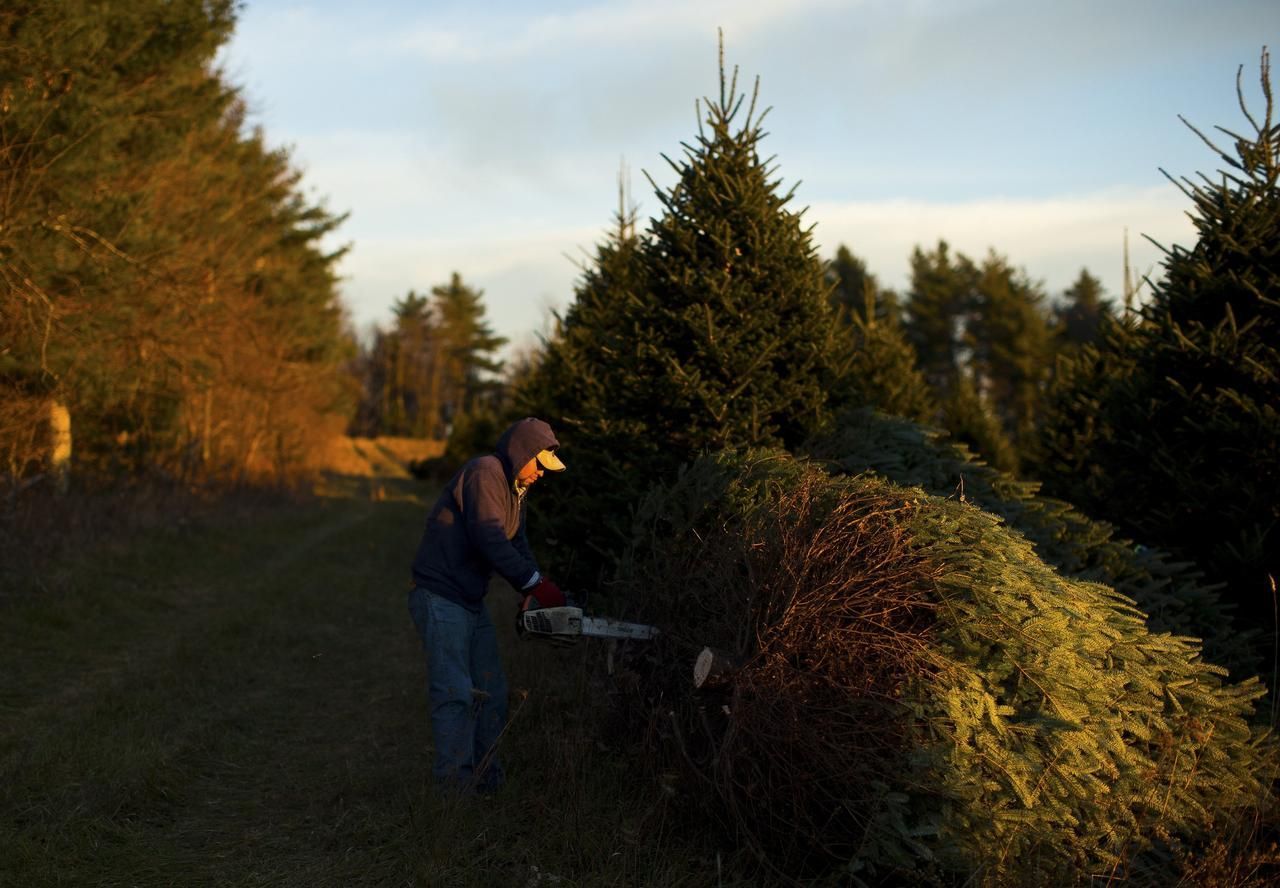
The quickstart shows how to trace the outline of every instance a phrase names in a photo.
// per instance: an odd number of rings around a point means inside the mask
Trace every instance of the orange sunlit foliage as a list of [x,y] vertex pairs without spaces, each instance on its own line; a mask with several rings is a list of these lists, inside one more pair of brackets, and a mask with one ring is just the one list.
[[342,220],[303,200],[287,154],[267,148],[261,133],[246,134],[241,101],[211,66],[215,51],[229,35],[234,10],[231,2],[144,0],[125,9],[76,9],[60,4],[36,4],[0,13],[0,411],[0,468],[12,489],[48,471],[50,440],[46,415],[55,402],[69,408],[77,476],[105,481],[157,472],[172,478],[227,480],[284,479],[301,471],[310,440],[344,425],[355,401],[342,367],[352,348],[337,298],[334,265],[342,251],[326,252],[320,243]]

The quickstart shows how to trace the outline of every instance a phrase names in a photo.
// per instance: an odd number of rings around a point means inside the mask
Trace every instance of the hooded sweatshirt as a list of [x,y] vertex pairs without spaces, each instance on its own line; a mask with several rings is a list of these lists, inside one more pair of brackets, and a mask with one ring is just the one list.
[[496,571],[518,591],[528,585],[539,572],[526,539],[523,494],[515,485],[516,473],[541,451],[559,446],[549,424],[531,417],[517,421],[502,434],[493,453],[470,460],[451,479],[427,516],[426,526],[412,566],[413,582],[474,612],[479,612],[492,574]]

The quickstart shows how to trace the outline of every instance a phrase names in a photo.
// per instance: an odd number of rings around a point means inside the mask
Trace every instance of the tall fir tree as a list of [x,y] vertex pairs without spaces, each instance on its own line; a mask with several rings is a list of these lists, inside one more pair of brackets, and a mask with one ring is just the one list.
[[1006,260],[992,251],[980,268],[972,308],[965,328],[964,339],[969,355],[969,365],[978,388],[999,418],[1005,432],[1020,455],[1035,446],[1036,418],[1053,359],[1050,331],[1043,308],[1044,292],[1022,272],[1014,270]]
[[[864,260],[855,254],[841,243],[828,265],[827,278],[832,288],[830,298],[831,305],[842,318],[849,318],[859,312],[864,319],[872,319],[878,324],[899,325],[901,321],[901,310],[896,292],[882,288],[876,276],[869,271]],[[873,311],[874,315],[868,315],[867,311]],[[868,302],[868,292],[872,295]]]
[[705,450],[777,443],[793,447],[826,417],[826,390],[831,375],[831,319],[823,268],[800,214],[789,207],[795,188],[781,193],[772,159],[759,156],[764,112],[756,116],[758,85],[749,102],[737,90],[737,72],[727,79],[722,59],[720,96],[708,102],[696,143],[686,146],[682,161],[667,160],[679,177],[674,186],[657,194],[665,212],[652,223],[643,251],[651,291],[646,331],[659,409],[650,418],[650,433],[659,436],[681,461]]
[[1244,625],[1273,625],[1273,582],[1280,577],[1280,294],[1280,126],[1275,125],[1269,58],[1264,50],[1260,67],[1266,117],[1253,117],[1237,79],[1238,102],[1252,132],[1244,136],[1222,129],[1234,143],[1228,152],[1200,134],[1225,165],[1220,177],[1177,182],[1191,201],[1197,241],[1191,249],[1175,246],[1165,254],[1163,279],[1135,322],[1105,324],[1102,342],[1068,362],[1054,388],[1040,471],[1046,490],[1116,524],[1142,543],[1160,545],[1196,562],[1238,602]]
[[448,284],[432,287],[434,327],[436,349],[431,400],[445,430],[459,418],[480,407],[498,385],[496,377],[502,366],[495,353],[509,340],[496,334],[487,320],[481,292],[467,286],[455,271]]
[[875,276],[869,273],[863,261],[842,244],[828,267],[828,279],[832,286],[831,302],[838,315],[838,348],[841,359],[837,374],[839,381],[832,390],[832,407],[869,407],[891,416],[897,416],[928,424],[938,421],[938,409],[936,400],[916,363],[916,353],[903,334],[895,293],[880,288]]
[[1054,310],[1054,330],[1059,346],[1069,350],[1098,341],[1103,320],[1112,315],[1112,304],[1106,297],[1101,281],[1086,269],[1082,268],[1078,277],[1063,294],[1062,302]]
[[628,206],[620,186],[618,210],[613,227],[599,243],[591,260],[583,264],[572,302],[563,317],[557,317],[555,329],[526,375],[519,382],[515,395],[517,410],[542,415],[552,422],[563,444],[576,441],[645,440],[644,409],[648,397],[646,381],[632,370],[640,359],[634,326],[635,308],[648,295],[635,211]]
[[929,383],[939,396],[952,390],[960,370],[964,320],[973,303],[978,273],[971,260],[961,254],[953,257],[946,241],[940,241],[935,250],[926,253],[916,246],[910,259],[911,283],[904,307],[907,338],[916,350],[920,367]]
[[[659,444],[648,432],[647,417],[652,408],[647,380],[634,369],[643,359],[641,338],[636,334],[637,308],[646,296],[645,270],[642,264],[636,214],[621,189],[613,227],[599,243],[591,260],[583,265],[573,301],[545,343],[537,362],[519,381],[514,398],[517,414],[542,416],[553,425],[570,470],[557,479],[555,504],[530,502],[537,542],[547,542],[548,561],[565,580],[594,587],[611,571],[614,557],[630,534],[632,502],[645,479],[635,477],[636,466],[651,464]],[[574,545],[555,546],[562,539]]]
[[[697,136],[679,161],[666,158],[678,176],[674,186],[657,192],[663,211],[642,238],[616,237],[602,247],[578,288],[577,299],[551,344],[531,405],[546,404],[550,418],[564,417],[567,458],[607,461],[608,466],[582,476],[583,508],[589,503],[601,552],[616,553],[625,537],[630,507],[646,487],[704,451],[769,444],[796,446],[824,422],[837,359],[825,271],[799,212],[790,208],[794,190],[781,191],[772,159],[759,156],[763,113],[757,114],[756,99],[737,92],[737,73],[727,76],[721,53],[719,97],[707,101]],[[603,522],[616,522],[617,533],[601,532]],[[554,522],[543,522],[555,535]]]

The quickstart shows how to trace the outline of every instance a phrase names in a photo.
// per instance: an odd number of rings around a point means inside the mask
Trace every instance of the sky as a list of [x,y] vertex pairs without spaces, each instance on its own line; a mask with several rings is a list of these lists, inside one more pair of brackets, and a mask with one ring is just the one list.
[[1194,243],[1188,199],[1164,176],[1214,175],[1224,164],[1178,117],[1211,134],[1217,124],[1240,132],[1247,124],[1235,99],[1239,66],[1246,99],[1260,112],[1259,61],[1263,45],[1280,46],[1280,2],[1273,0],[749,0],[618,0],[614,2],[391,0],[245,0],[234,36],[217,60],[272,146],[289,148],[306,197],[348,217],[326,246],[350,246],[339,267],[343,300],[358,331],[391,321],[391,305],[411,289],[424,293],[456,273],[483,292],[488,321],[517,348],[529,345],[571,301],[582,263],[611,227],[622,169],[642,223],[661,211],[655,192],[675,179],[669,164],[697,134],[696,99],[718,95],[717,32],[724,34],[726,65],[768,108],[762,152],[775,155],[784,190],[793,186],[820,255],[829,259],[843,243],[887,286],[906,290],[910,253],[942,241],[978,260],[994,249],[1056,297],[1087,267],[1117,301],[1122,293],[1125,230],[1134,271],[1158,276],[1162,252],[1143,235],[1165,245]]

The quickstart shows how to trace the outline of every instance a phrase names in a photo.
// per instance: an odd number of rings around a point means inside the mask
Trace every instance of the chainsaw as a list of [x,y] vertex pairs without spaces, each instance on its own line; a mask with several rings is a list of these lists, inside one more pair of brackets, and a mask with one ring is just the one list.
[[585,616],[582,607],[567,605],[552,607],[540,607],[532,606],[520,612],[517,621],[517,633],[522,637],[545,639],[564,644],[570,644],[584,637],[594,637],[617,640],[647,640],[655,638],[659,633],[656,627],[644,624],[628,622],[606,617]]

